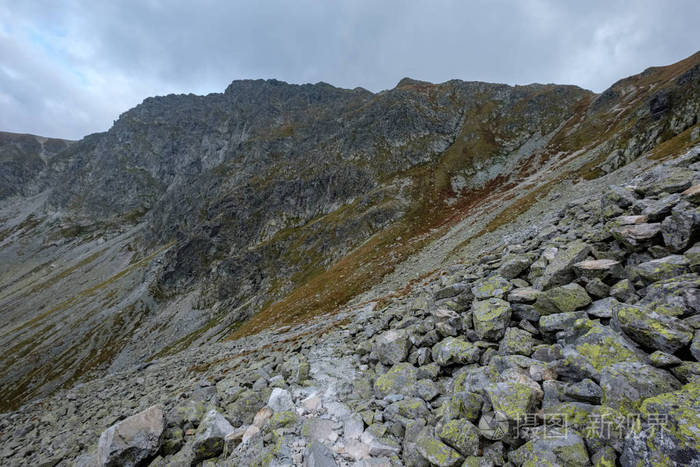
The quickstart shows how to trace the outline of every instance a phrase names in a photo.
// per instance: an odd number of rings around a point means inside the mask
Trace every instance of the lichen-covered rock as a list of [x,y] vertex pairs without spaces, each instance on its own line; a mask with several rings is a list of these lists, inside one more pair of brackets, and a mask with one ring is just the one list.
[[456,466],[463,461],[463,457],[455,450],[436,438],[432,436],[426,430],[421,433],[416,441],[416,449],[421,456],[433,465],[441,467],[451,467]]
[[503,300],[496,298],[492,298],[487,300],[475,301],[472,307],[473,314],[472,314],[474,329],[480,339],[494,341],[502,338],[510,321],[511,315],[511,309],[509,303]]
[[631,298],[635,294],[635,289],[633,285],[629,279],[623,279],[612,286],[610,290],[610,296],[620,301],[625,302]]
[[439,438],[444,442],[456,450],[464,456],[474,456],[478,454],[479,448],[479,429],[469,421],[464,419],[453,419],[443,425],[438,434]]
[[509,454],[509,460],[517,466],[533,467],[538,466],[588,466],[590,462],[584,441],[577,431],[552,428],[534,440],[529,441],[519,448]]
[[110,427],[102,433],[99,439],[97,453],[97,462],[99,466],[111,467],[122,466],[138,466],[158,452],[165,428],[165,421],[162,406],[153,406],[140,413],[133,415]]
[[514,286],[506,279],[500,276],[491,276],[491,277],[477,281],[471,288],[473,295],[476,299],[481,300],[492,298],[501,298],[507,294]]
[[690,262],[687,258],[681,255],[671,255],[665,257],[641,263],[633,267],[633,272],[636,276],[640,277],[648,283],[655,282],[675,277],[688,271]]
[[584,288],[577,284],[574,283],[550,289],[540,294],[533,305],[540,315],[547,315],[555,313],[570,312],[583,308],[591,303],[591,299]]
[[670,373],[641,362],[626,361],[607,366],[601,370],[600,385],[603,391],[603,404],[625,412],[636,410],[643,399],[674,390],[680,387],[678,380]]
[[633,430],[627,436],[620,461],[623,466],[700,466],[700,383],[684,385],[680,390],[659,395],[643,400],[639,411],[644,419],[641,425],[633,426]]
[[621,308],[617,314],[617,320],[622,330],[634,340],[645,347],[666,352],[673,353],[687,345],[693,337],[693,329],[681,320],[677,318],[656,312],[654,308],[649,307],[627,306]]
[[473,344],[453,337],[448,337],[433,346],[431,353],[433,360],[440,365],[444,366],[455,363],[465,364],[470,363],[477,362],[481,354],[481,350]]
[[392,365],[404,361],[408,355],[411,345],[405,330],[392,330],[385,331],[375,339],[374,349],[380,361],[386,365]]
[[413,386],[417,380],[417,370],[411,363],[403,362],[395,365],[384,374],[378,377],[374,384],[375,391],[380,398],[390,394],[406,394],[412,392]]
[[530,333],[522,329],[513,327],[507,328],[499,347],[499,353],[503,355],[519,354],[520,355],[529,356],[532,352],[536,342]]
[[192,452],[195,460],[199,461],[216,456],[223,452],[226,436],[235,431],[234,428],[223,415],[215,410],[210,410],[205,416],[198,429],[192,447]]
[[585,317],[586,313],[582,311],[578,312],[568,312],[542,316],[539,321],[539,328],[542,333],[555,333],[557,332],[571,329],[576,321]]
[[569,283],[574,277],[573,265],[582,261],[587,257],[591,250],[590,246],[584,242],[576,241],[569,244],[566,248],[559,250],[544,270],[541,277],[537,278],[537,283],[539,287],[546,290],[552,287]]
[[490,385],[486,389],[487,394],[495,411],[503,414],[510,420],[516,421],[520,418],[534,412],[537,401],[537,393],[533,388],[527,385],[512,381],[506,381]]
[[681,359],[671,354],[657,350],[649,355],[649,360],[652,365],[658,368],[666,368],[678,365],[682,363]]

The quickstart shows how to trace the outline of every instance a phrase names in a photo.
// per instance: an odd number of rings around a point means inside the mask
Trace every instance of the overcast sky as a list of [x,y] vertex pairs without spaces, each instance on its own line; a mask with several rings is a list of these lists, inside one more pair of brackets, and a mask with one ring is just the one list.
[[391,88],[404,76],[440,83],[453,78],[517,84],[548,82],[574,84],[599,92],[626,75],[638,73],[648,66],[670,64],[699,50],[700,1],[594,0],[585,1],[537,0],[442,1],[330,0],[172,1],[146,0],[124,1],[115,0],[57,1],[0,0],[0,130],[77,139],[91,132],[107,130],[119,115],[152,94],[221,92],[235,78],[275,78],[294,83],[325,81],[337,86],[352,88],[359,86],[375,91]]

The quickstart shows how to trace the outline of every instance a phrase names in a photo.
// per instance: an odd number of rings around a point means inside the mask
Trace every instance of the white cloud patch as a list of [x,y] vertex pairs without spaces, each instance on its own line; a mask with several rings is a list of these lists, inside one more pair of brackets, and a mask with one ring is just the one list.
[[361,86],[374,91],[393,87],[404,75],[440,83],[453,78],[522,84],[541,81],[574,84],[600,92],[618,79],[650,66],[671,63],[695,52],[696,19],[700,16],[700,1],[684,0],[674,2],[601,0],[590,2],[480,0],[344,1],[281,0],[253,1],[182,1],[132,0],[113,2],[78,0],[63,2],[25,0],[0,5],[0,129],[71,138],[108,129],[113,119],[148,96],[179,92],[205,93],[222,91],[231,80],[245,78],[275,78],[295,83],[325,81],[343,88]]

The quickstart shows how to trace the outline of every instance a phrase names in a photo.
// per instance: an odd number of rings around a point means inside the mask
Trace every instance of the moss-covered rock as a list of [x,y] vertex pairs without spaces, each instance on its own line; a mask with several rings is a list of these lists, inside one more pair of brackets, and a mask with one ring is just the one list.
[[601,374],[600,385],[603,391],[603,404],[617,409],[625,413],[636,410],[641,402],[646,398],[678,389],[680,385],[677,379],[670,373],[641,362],[627,361],[611,365],[602,369]]
[[527,356],[531,355],[534,346],[536,342],[530,333],[522,329],[513,327],[508,327],[499,347],[499,353],[503,355],[517,354]]

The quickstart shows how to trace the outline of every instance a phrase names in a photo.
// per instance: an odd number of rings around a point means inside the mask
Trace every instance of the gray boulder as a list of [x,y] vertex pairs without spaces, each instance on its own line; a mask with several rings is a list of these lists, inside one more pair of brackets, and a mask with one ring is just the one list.
[[661,230],[665,245],[675,252],[682,251],[695,241],[700,229],[700,215],[699,208],[686,201],[682,201],[675,206],[672,210],[671,215],[664,220],[661,225]]
[[661,223],[646,223],[642,224],[638,224],[615,227],[610,230],[616,240],[626,248],[634,250],[641,249],[650,245],[659,234],[661,231]]
[[679,255],[672,255],[661,258],[641,263],[632,268],[633,274],[638,277],[649,283],[672,278],[687,272],[689,267],[690,262],[685,256]]
[[97,457],[98,466],[136,466],[156,455],[159,449],[165,427],[165,422],[163,410],[160,406],[152,406],[144,411],[129,417],[110,427],[101,434],[98,444]]
[[617,320],[622,330],[635,341],[645,347],[666,352],[673,353],[689,344],[693,337],[693,329],[681,320],[672,316],[656,312],[654,307],[648,307],[628,306],[620,309],[617,314]]
[[537,278],[536,283],[538,287],[545,290],[552,287],[569,283],[574,277],[573,265],[582,261],[587,257],[591,250],[590,246],[584,242],[576,241],[567,245],[566,248],[558,250],[543,272],[541,277]]
[[669,466],[700,466],[700,384],[688,384],[680,390],[663,394],[644,400],[639,410],[645,422],[641,425],[633,426],[625,441],[624,447],[620,460],[623,467],[664,465]]
[[586,307],[591,303],[591,299],[584,288],[577,284],[573,283],[562,286],[553,288],[546,291],[539,295],[533,306],[540,315],[547,315],[556,313],[571,312]]
[[235,431],[234,427],[229,423],[225,417],[215,410],[210,410],[205,416],[200,425],[196,433],[192,446],[192,453],[196,461],[200,461],[206,459],[217,456],[223,452],[226,436]]
[[509,292],[514,286],[506,279],[500,276],[493,276],[488,278],[477,281],[472,287],[471,290],[475,298],[481,300],[491,298],[501,298]]
[[441,366],[444,366],[455,363],[464,364],[478,362],[481,352],[479,348],[473,344],[453,337],[448,337],[433,346],[431,353],[433,360]]
[[487,300],[475,301],[472,308],[473,312],[473,325],[476,332],[480,339],[493,341],[501,339],[505,333],[505,330],[508,326],[511,316],[511,310],[510,305],[506,301],[496,298],[492,298]]
[[333,453],[324,445],[317,441],[312,441],[304,453],[304,467],[337,467],[338,463],[334,460]]
[[411,344],[408,338],[406,331],[402,330],[393,330],[393,329],[383,333],[376,338],[374,345],[374,351],[381,362],[386,365],[392,365],[404,361],[408,355]]

